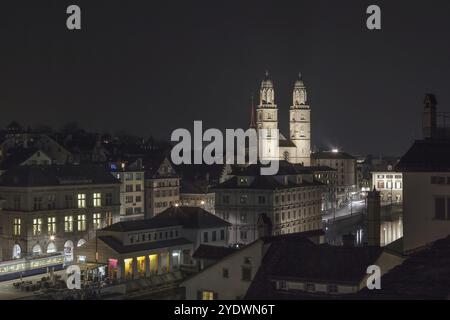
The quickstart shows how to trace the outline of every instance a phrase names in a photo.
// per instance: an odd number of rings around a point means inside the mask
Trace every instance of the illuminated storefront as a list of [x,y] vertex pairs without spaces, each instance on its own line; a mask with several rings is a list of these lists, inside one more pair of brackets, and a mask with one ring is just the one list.
[[150,269],[150,275],[156,275],[158,272],[158,255],[156,254],[151,254],[153,255],[149,255]]
[[140,256],[142,257],[137,257],[137,270],[138,274],[142,277],[144,277],[146,273],[146,257],[144,256]]
[[133,279],[133,259],[131,258],[124,260],[124,270],[125,278],[128,279]]

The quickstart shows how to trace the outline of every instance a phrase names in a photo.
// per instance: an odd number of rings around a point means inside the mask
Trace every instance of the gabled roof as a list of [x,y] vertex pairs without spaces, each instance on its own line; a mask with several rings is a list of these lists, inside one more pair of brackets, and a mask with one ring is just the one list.
[[125,221],[116,223],[101,230],[108,231],[125,232],[170,227],[181,226],[188,229],[199,229],[221,227],[225,227],[230,225],[230,223],[199,207],[193,207],[182,206],[178,207],[171,207],[167,209],[150,219]]
[[276,290],[273,284],[272,280],[289,280],[302,282],[323,283],[338,283],[350,285],[358,285],[364,277],[368,266],[374,264],[381,254],[383,250],[378,247],[346,247],[323,245],[318,245],[306,242],[296,241],[273,241],[263,259],[260,267],[246,294],[246,299],[283,299],[283,293]]
[[40,150],[36,148],[12,148],[8,149],[7,154],[4,159],[0,164],[0,168],[4,170],[6,170],[19,165],[26,161],[27,160],[36,153],[40,151],[43,155],[47,155],[45,153]]
[[188,240],[184,238],[179,238],[167,240],[157,241],[144,242],[137,244],[128,245],[124,245],[117,239],[111,236],[99,236],[99,239],[115,251],[120,254],[127,253],[144,251],[156,249],[160,248],[164,248],[182,245],[193,243]]
[[104,166],[96,165],[50,165],[46,166],[32,165],[30,166],[17,166],[7,171],[2,175],[0,177],[0,186],[13,187],[28,187],[51,186],[76,185],[109,184],[120,184],[120,181],[113,177],[109,171]]
[[145,171],[145,178],[148,179],[154,178],[160,176],[159,172],[158,171],[164,162],[167,161],[168,165],[170,166],[170,170],[173,170],[173,173],[168,172],[166,176],[176,176],[175,169],[174,171],[172,165],[170,162],[168,158],[165,154],[161,153],[154,153],[152,154],[147,156],[143,158],[143,163]]
[[200,180],[190,181],[183,179],[182,179],[180,183],[181,187],[180,189],[180,193],[185,194],[205,194],[209,192],[209,183],[205,180]]
[[400,265],[394,268],[389,272],[381,277],[382,290],[371,290],[365,289],[359,294],[359,298],[390,299],[449,299],[450,295],[450,236],[436,241],[428,248],[411,255]]
[[450,140],[417,140],[400,160],[395,169],[398,171],[407,172],[450,172]]
[[171,223],[177,225],[181,225],[185,228],[192,229],[200,229],[211,228],[226,227],[231,225],[230,223],[207,211],[202,208],[197,207],[181,206],[177,207],[173,206],[168,208],[151,219],[153,220],[162,222]]

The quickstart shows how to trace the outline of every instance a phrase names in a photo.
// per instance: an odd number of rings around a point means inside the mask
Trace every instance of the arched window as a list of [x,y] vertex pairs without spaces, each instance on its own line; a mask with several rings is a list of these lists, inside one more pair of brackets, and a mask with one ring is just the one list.
[[21,249],[20,245],[16,244],[13,246],[13,250],[12,257],[14,259],[19,259],[21,256]]
[[85,244],[87,242],[83,239],[80,239],[77,244],[77,247],[79,247]]
[[35,244],[37,245],[33,246],[32,250],[32,254],[35,255],[40,255],[42,253],[42,249],[40,245],[39,244]]
[[54,242],[50,242],[47,247],[47,253],[53,253],[57,251],[56,248],[56,244],[55,246]]

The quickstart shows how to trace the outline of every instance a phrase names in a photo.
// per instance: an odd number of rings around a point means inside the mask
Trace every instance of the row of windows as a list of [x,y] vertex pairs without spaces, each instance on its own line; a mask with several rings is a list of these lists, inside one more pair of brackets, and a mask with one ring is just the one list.
[[[65,208],[74,208],[75,206],[78,208],[87,208],[87,193],[80,193],[76,195],[75,200],[73,195],[64,195],[64,204]],[[33,211],[44,210],[44,197],[40,196],[35,196],[33,199]],[[57,208],[56,194],[51,194],[46,197],[46,201],[47,209],[52,210]],[[99,191],[92,194],[92,203],[91,201],[93,207],[102,207],[102,195]],[[21,201],[22,200],[20,196],[14,196],[13,201],[13,206],[14,210],[20,210],[22,206]],[[112,204],[112,193],[105,193],[105,197],[104,204],[107,206]]]
[[378,181],[377,184],[377,189],[402,189],[402,182],[397,181],[394,183],[391,181],[387,181],[386,183],[383,181]]
[[174,196],[178,195],[179,193],[178,189],[174,189],[176,190],[157,190],[155,193],[155,197],[159,197]]
[[[127,172],[123,174],[124,176],[125,181],[138,180],[143,180],[143,173],[137,173]],[[119,179],[119,181],[121,176],[119,172],[117,175],[117,179]]]
[[[209,232],[205,231],[203,234],[203,242],[206,243],[210,242],[211,241],[213,242],[218,241],[218,236],[217,231],[212,231],[211,234],[211,238],[209,238]],[[220,239],[221,241],[225,240],[225,230],[221,229],[223,230],[220,230]]]
[[131,244],[136,243],[150,241],[161,240],[165,240],[174,238],[178,238],[179,234],[179,230],[172,230],[168,231],[165,231],[153,232],[138,234],[131,235],[129,236],[129,240]]
[[[49,217],[45,218],[34,218],[32,221],[32,236],[38,236],[44,233],[43,228],[45,222],[47,226],[47,231],[48,235],[52,235],[56,234],[57,230],[57,217]],[[64,216],[64,232],[74,232],[74,224],[76,221],[77,230],[80,231],[86,231],[86,214],[82,214],[75,216],[77,220],[75,220],[73,215]],[[22,218],[14,218],[13,223],[13,235],[18,236],[22,235]],[[94,230],[99,229],[101,226],[102,213],[93,213],[92,218],[93,226]],[[113,222],[113,218],[111,212],[105,212],[105,224],[110,226]]]
[[138,203],[142,202],[142,197],[140,196],[132,197],[134,196],[126,196],[125,199],[125,203]]
[[377,175],[377,178],[380,179],[385,179],[383,178],[390,179],[394,179],[392,178],[398,179],[402,179],[402,175],[394,175],[388,174],[390,175]]
[[155,182],[154,187],[174,187],[179,186],[179,182],[177,181],[160,181],[156,183]]
[[[320,212],[319,208],[315,207],[309,207],[306,209],[293,210],[292,214],[292,216],[290,211],[281,213],[281,221],[289,220],[292,218],[295,219],[298,217],[310,217],[308,216],[319,214]],[[276,212],[275,217],[275,222],[276,222],[280,221],[280,214]]]
[[450,177],[436,176],[431,176],[431,184],[439,184],[441,185],[450,184]]
[[[316,290],[316,284],[314,283],[305,283],[301,285],[301,286],[304,291],[311,292],[315,292]],[[327,287],[327,292],[332,293],[337,293],[338,291],[338,286],[334,284],[328,284]],[[287,282],[283,280],[277,282],[278,288],[279,289],[285,290],[288,289],[286,283]]]
[[125,209],[125,214],[128,215],[136,214],[140,214],[142,213],[142,209],[141,207],[137,207],[133,208],[134,207],[130,207]]
[[[291,194],[278,196],[277,194],[274,198],[274,203],[279,203],[281,197],[281,201],[281,202],[285,202],[287,200],[288,202],[292,201],[296,201],[298,195],[298,200],[305,199],[309,199],[321,196],[321,195],[320,191],[316,190],[317,191],[310,191],[308,192],[295,194],[294,192],[291,196]],[[240,195],[239,200],[239,204],[244,204],[248,203],[248,195]],[[267,201],[266,196],[260,196],[262,195],[258,196],[258,204],[266,204]],[[230,196],[228,195],[223,195],[222,200],[223,204],[229,204],[230,202]]]
[[126,185],[125,186],[125,192],[134,192],[134,191],[138,192],[142,191],[142,186],[141,184],[131,185],[133,184],[128,184]]

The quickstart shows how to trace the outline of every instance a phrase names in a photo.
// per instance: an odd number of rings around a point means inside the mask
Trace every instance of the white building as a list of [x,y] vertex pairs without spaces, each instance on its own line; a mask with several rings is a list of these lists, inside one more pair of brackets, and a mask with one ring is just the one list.
[[400,203],[403,201],[403,177],[401,172],[393,171],[373,171],[372,174],[372,189],[374,188],[380,192],[381,203],[387,204],[391,204]]
[[111,163],[111,173],[121,182],[120,193],[120,204],[121,202],[120,217],[121,221],[143,219],[144,217],[144,195],[144,171],[141,159],[138,159],[132,163],[122,162]]
[[425,99],[425,105],[423,123],[424,140],[415,141],[412,146],[401,159],[395,170],[403,172],[403,206],[404,210],[403,217],[403,241],[405,253],[427,245],[450,234],[450,141],[440,134],[444,130],[436,126],[436,100],[434,95],[428,94]]

